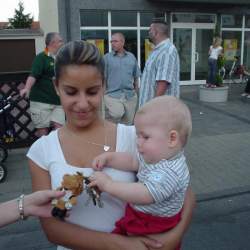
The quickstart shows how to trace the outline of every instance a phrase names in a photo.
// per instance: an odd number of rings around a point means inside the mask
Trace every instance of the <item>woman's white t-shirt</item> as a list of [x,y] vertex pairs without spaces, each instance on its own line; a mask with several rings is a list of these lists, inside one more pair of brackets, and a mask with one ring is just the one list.
[[[77,197],[77,205],[72,208],[70,215],[66,220],[70,222],[84,227],[90,229],[105,232],[111,232],[114,228],[114,223],[124,215],[125,203],[118,199],[113,197],[106,193],[103,193],[101,198],[104,205],[103,209],[96,206],[94,206],[92,200],[88,201],[88,196],[85,190],[81,195]],[[51,132],[48,136],[44,136],[37,140],[31,147],[27,154],[28,157],[40,167],[45,170],[48,171],[51,177],[51,181],[52,189],[55,189],[60,186],[64,174],[73,174],[77,172],[81,172],[86,176],[90,176],[93,172],[93,168],[81,168],[77,166],[69,165],[64,157],[58,136],[58,130]],[[116,152],[129,152],[136,155],[135,127],[131,126],[126,126],[118,123],[117,129]],[[135,173],[122,171],[110,168],[104,168],[104,172],[111,176],[113,180],[128,182],[135,182]],[[58,247],[58,249],[67,249],[62,247]]]
[[210,46],[210,53],[209,58],[211,58],[217,60],[219,55],[222,53],[223,48],[220,46],[219,46],[215,48],[212,46]]

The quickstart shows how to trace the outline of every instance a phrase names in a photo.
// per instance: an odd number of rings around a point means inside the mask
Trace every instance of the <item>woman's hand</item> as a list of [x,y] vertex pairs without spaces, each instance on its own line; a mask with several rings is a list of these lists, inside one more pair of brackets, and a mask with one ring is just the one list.
[[61,191],[49,190],[44,190],[42,191],[38,191],[31,194],[27,195],[24,196],[24,210],[25,216],[32,216],[47,217],[51,217],[51,209],[52,211],[51,200],[53,199],[57,199],[65,195],[65,192]]

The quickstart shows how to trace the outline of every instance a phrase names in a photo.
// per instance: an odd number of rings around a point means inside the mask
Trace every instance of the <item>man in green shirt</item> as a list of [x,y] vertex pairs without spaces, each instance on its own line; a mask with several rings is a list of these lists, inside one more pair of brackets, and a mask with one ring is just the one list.
[[59,127],[64,123],[65,117],[62,107],[61,107],[59,98],[56,92],[53,84],[54,70],[54,59],[57,52],[59,48],[63,45],[63,41],[60,35],[55,32],[51,32],[46,35],[45,42],[46,47],[44,51],[38,54],[35,58],[33,62],[30,76],[27,78],[25,86],[20,92],[20,96],[25,96],[30,98],[30,112],[31,118],[37,131],[37,137],[48,134],[50,128],[55,129]]

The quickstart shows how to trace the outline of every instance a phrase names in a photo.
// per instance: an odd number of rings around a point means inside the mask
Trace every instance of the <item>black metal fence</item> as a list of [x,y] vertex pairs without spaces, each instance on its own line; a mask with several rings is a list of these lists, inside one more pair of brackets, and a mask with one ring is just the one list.
[[[12,123],[14,130],[14,140],[9,141],[4,144],[9,148],[13,148],[29,146],[35,139],[35,130],[28,112],[29,106],[29,101],[25,99],[21,99],[15,102],[14,102],[10,109],[6,111]],[[6,97],[12,94],[19,93],[19,90],[24,87],[24,84],[28,76],[29,72],[19,72],[15,73],[6,73],[0,74],[0,96]]]

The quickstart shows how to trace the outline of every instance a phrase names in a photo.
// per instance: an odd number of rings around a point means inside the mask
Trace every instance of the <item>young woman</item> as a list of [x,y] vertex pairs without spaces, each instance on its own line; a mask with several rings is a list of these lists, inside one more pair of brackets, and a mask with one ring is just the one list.
[[218,57],[222,54],[223,50],[222,46],[221,45],[222,39],[219,37],[215,37],[212,45],[210,46],[208,54],[209,54],[208,62],[209,70],[208,76],[207,87],[216,87],[216,79],[217,67],[217,63]]
[[[116,125],[101,119],[102,98],[104,89],[103,82],[103,75],[104,67],[102,58],[98,50],[95,46],[83,41],[75,41],[64,45],[57,54],[55,65],[55,86],[66,115],[66,124],[58,130],[52,132],[47,136],[42,137],[33,144],[28,153],[33,189],[38,190],[58,187],[65,173],[81,172],[86,176],[90,176],[93,172],[91,165],[93,159],[103,151],[135,152],[135,133],[133,127],[120,124]],[[122,249],[126,250],[133,249],[144,250],[152,248],[173,249],[178,245],[190,221],[194,204],[194,197],[190,189],[186,196],[182,219],[176,228],[167,233],[146,237],[129,237],[111,234],[115,221],[124,214],[125,203],[105,193],[102,194],[103,208],[95,207],[92,203],[86,204],[88,197],[85,191],[79,196],[77,204],[72,210],[65,222],[53,218],[41,219],[42,226],[50,241],[59,245],[58,249],[85,249],[89,250],[102,249]],[[133,172],[126,172],[114,169],[110,169],[105,172],[116,180],[131,182],[136,181]]]

